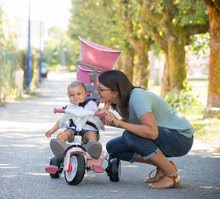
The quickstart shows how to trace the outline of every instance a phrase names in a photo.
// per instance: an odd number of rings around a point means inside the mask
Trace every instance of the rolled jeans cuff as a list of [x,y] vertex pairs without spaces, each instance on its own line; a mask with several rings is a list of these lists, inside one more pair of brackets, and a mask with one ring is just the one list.
[[[154,156],[155,154],[156,156],[156,153],[160,152],[160,150],[158,147],[155,151],[150,154],[146,156],[142,156],[143,160],[147,160]],[[129,162],[131,163],[135,162],[136,156],[140,154],[134,153],[133,157],[132,158]]]

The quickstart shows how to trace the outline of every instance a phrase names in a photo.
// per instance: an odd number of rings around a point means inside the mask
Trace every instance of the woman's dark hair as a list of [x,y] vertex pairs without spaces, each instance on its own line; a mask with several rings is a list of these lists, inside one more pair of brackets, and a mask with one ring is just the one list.
[[[100,83],[109,88],[113,91],[117,91],[121,100],[121,104],[119,108],[120,112],[119,112],[122,117],[126,119],[128,119],[129,115],[128,114],[128,106],[130,95],[131,92],[134,87],[126,75],[122,72],[118,70],[109,70],[101,73],[98,78]],[[111,104],[111,106],[114,110],[118,111],[116,107],[116,104]]]

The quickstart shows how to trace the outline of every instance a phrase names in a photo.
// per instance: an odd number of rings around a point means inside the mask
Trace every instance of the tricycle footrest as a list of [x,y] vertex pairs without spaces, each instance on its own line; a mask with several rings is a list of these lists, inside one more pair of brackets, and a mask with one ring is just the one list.
[[96,173],[103,173],[105,171],[102,166],[98,165],[92,165],[91,169]]
[[45,171],[50,174],[57,174],[55,173],[59,170],[58,166],[52,165],[48,165],[47,167],[46,165]]

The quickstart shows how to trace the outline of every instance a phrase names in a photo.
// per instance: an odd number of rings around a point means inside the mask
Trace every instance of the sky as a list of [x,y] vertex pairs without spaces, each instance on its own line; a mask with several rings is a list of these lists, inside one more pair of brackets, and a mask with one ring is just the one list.
[[31,20],[38,20],[45,21],[47,27],[53,26],[55,25],[65,29],[67,29],[69,17],[70,17],[70,13],[69,11],[71,7],[71,0],[5,0],[0,0],[0,3],[3,4],[4,9],[6,9],[7,15],[14,17],[22,18],[27,20],[28,18],[28,10],[29,1],[30,1],[30,14]]

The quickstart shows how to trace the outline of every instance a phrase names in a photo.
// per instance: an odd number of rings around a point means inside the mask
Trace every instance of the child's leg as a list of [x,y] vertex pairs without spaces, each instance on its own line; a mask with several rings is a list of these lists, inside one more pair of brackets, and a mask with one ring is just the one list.
[[97,132],[89,131],[87,131],[83,136],[83,141],[87,144],[83,145],[86,149],[86,150],[90,155],[92,158],[97,159],[99,158],[102,152],[102,147],[101,143],[96,140],[98,140],[98,136]]
[[97,132],[91,131],[87,131],[83,136],[82,134],[83,142],[86,143],[87,143],[91,141],[97,141],[98,140],[98,136]]
[[63,158],[65,155],[66,150],[72,145],[70,145],[65,142],[69,141],[74,138],[74,133],[71,129],[67,129],[57,135],[57,139],[51,139],[50,144],[51,149],[55,156],[59,158]]
[[62,140],[60,141],[66,142],[72,140],[74,138],[74,134],[73,131],[67,129],[57,135],[57,139]]

